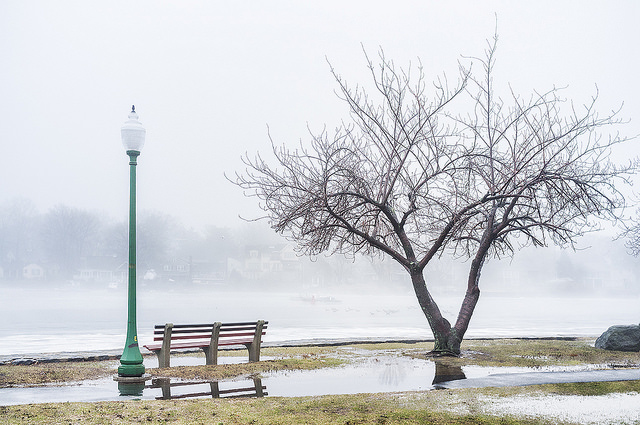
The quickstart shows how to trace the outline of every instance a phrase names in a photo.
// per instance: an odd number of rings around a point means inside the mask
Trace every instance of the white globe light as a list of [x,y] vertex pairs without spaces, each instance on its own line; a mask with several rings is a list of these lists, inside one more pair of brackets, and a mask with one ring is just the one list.
[[129,120],[125,122],[121,129],[121,136],[123,145],[126,151],[135,151],[140,152],[144,144],[145,140],[146,130],[138,120],[138,116],[135,110],[135,106],[132,106],[132,110],[128,116]]

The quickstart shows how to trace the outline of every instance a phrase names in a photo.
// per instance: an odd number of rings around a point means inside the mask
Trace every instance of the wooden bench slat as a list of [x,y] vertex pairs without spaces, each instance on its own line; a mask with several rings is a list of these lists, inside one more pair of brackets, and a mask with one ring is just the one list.
[[175,335],[175,337],[172,333],[171,339],[173,340],[188,339],[210,339],[211,335],[211,333],[207,333],[209,334],[203,334],[183,335]]
[[[203,327],[213,327],[213,323],[208,324],[178,324],[174,325],[174,328],[178,328]],[[255,326],[258,322],[232,322],[228,323],[222,323],[222,327],[235,326],[246,326],[251,325]],[[165,325],[155,325],[154,328],[159,329],[163,329]],[[265,325],[269,322],[265,321]]]
[[[235,330],[228,330],[220,329],[220,335],[251,335],[255,333],[255,326],[251,329]],[[210,335],[213,330],[204,331],[206,330],[196,330],[187,332],[181,331],[176,331],[172,332],[172,335],[178,335],[197,338],[199,334],[206,334]]]
[[[210,344],[207,342],[208,343],[201,342],[203,343],[180,343],[172,344],[170,348],[175,349],[194,348],[206,347]],[[162,348],[162,344],[159,344],[153,347],[154,348],[158,350]],[[144,346],[146,347],[152,351],[156,351],[150,348],[148,348],[152,346]]]
[[[171,335],[171,340],[195,339],[209,340],[211,335],[209,332],[209,334],[195,335]],[[234,333],[224,333],[220,332],[220,337],[249,337],[253,338],[256,332]],[[153,341],[162,341],[164,337],[155,337]],[[260,335],[265,335],[267,331],[263,331]]]
[[[173,333],[187,333],[210,332],[214,329],[212,326],[198,328],[192,326],[188,328],[184,328],[177,329],[174,327]],[[255,325],[251,326],[241,327],[226,327],[222,326],[220,329],[221,333],[225,332],[238,331],[250,331],[255,330]],[[153,332],[157,335],[162,335],[164,331],[164,327]],[[263,329],[267,329],[267,325],[263,325]]]
[[[210,343],[208,339],[207,341],[195,342],[186,342],[172,343],[171,346],[172,349],[197,348],[204,347],[208,347]],[[247,338],[243,339],[232,339],[219,341],[218,346],[244,345],[254,342],[252,338],[250,339]],[[162,349],[162,344],[149,344],[143,346],[151,351],[156,351]]]

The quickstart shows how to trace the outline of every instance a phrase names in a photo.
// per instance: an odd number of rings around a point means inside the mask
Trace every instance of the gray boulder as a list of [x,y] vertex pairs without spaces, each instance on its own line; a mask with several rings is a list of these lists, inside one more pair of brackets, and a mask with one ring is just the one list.
[[629,326],[612,326],[599,337],[595,343],[595,347],[597,348],[616,351],[625,351],[636,352],[640,351],[640,325],[631,325]]

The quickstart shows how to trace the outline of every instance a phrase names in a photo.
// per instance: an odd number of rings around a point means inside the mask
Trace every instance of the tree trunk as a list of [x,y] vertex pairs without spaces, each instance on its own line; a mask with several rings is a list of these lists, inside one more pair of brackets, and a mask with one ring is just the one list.
[[411,271],[412,284],[420,306],[427,319],[433,333],[435,342],[432,354],[437,355],[446,355],[459,356],[461,343],[466,332],[480,295],[479,283],[480,275],[490,244],[490,238],[485,238],[471,264],[468,279],[467,290],[458,315],[455,326],[451,326],[449,321],[443,317],[437,305],[428,291],[422,270],[415,270]]
[[471,264],[468,280],[467,290],[454,327],[457,337],[462,340],[468,328],[472,315],[474,311],[480,295],[479,283],[481,271],[490,245],[490,238],[485,237]]
[[422,311],[426,317],[434,336],[435,342],[432,354],[437,355],[447,355],[458,356],[460,353],[460,346],[461,338],[458,337],[456,329],[451,327],[450,322],[442,316],[439,308],[431,296],[427,288],[422,271],[413,271],[411,274],[412,281],[415,293]]
[[467,289],[465,296],[458,315],[454,328],[461,341],[462,340],[468,328],[471,318],[480,295],[480,291],[477,285],[476,285]]

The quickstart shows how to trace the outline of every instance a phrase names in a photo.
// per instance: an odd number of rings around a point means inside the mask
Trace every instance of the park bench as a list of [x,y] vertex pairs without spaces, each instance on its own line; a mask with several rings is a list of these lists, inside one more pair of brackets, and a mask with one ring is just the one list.
[[248,350],[250,363],[260,361],[260,350],[262,337],[266,332],[268,321],[260,320],[256,322],[223,323],[219,322],[211,324],[189,324],[175,325],[171,323],[154,326],[154,341],[160,341],[143,346],[154,353],[158,356],[159,368],[170,367],[170,351],[194,348],[199,348],[204,351],[207,365],[217,365],[218,347],[223,346],[235,346],[244,345]]

